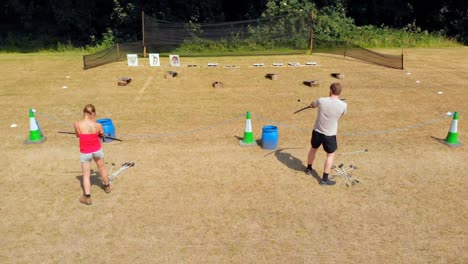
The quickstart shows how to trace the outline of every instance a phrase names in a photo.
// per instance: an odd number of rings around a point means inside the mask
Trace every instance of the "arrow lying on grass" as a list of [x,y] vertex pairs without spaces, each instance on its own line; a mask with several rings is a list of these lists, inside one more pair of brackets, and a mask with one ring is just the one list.
[[[122,140],[117,138],[106,136],[103,137],[106,138],[118,141],[124,141]],[[75,135],[75,133],[73,132],[68,132],[60,131],[57,133],[66,134],[71,134]]]

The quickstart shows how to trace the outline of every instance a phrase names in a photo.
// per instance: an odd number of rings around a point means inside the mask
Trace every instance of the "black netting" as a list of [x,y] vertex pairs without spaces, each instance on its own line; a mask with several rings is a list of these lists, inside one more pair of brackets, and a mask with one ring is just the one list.
[[384,66],[397,69],[403,69],[403,55],[392,55],[384,54],[366,49],[355,45],[349,45],[345,51],[345,56],[351,57],[357,59],[375,64]]
[[[143,41],[117,44],[110,48],[93,54],[83,56],[84,68],[86,69],[121,60],[125,60],[128,53],[137,54],[141,57],[145,48],[147,53],[159,53],[160,55],[177,54],[181,56],[222,56],[255,55],[305,54],[310,47],[311,18],[298,16],[294,17],[288,16],[231,22],[215,23],[209,24],[181,23],[158,20],[148,16],[143,16]],[[313,52],[331,53],[350,57],[371,63],[398,69],[403,69],[403,55],[389,55],[376,52],[342,41],[324,41],[315,39],[313,45]]]
[[84,69],[87,69],[103,65],[112,62],[126,60],[128,53],[137,54],[140,56],[143,56],[143,47],[141,42],[131,42],[125,43],[116,44],[109,48],[98,52],[93,54],[83,56]]
[[309,47],[310,42],[309,40],[311,24],[310,18],[285,16],[279,17],[231,22],[215,23],[210,24],[180,23],[170,22],[156,19],[146,16],[144,18],[144,44],[159,53],[171,52],[176,53],[182,56],[200,56],[207,55],[211,56],[224,55],[253,55],[276,54],[304,54]]
[[332,54],[341,55],[345,57],[349,57],[364,61],[375,64],[387,67],[398,69],[403,69],[403,55],[393,55],[385,54],[366,49],[354,44],[348,42],[340,41],[326,41],[316,40],[314,43],[314,52],[328,53]]

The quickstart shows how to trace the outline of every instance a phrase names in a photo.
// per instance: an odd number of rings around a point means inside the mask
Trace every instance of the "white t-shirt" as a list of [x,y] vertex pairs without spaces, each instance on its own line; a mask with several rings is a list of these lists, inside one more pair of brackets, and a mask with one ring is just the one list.
[[332,136],[337,134],[338,125],[338,121],[342,115],[346,114],[347,108],[347,103],[337,98],[328,97],[320,98],[314,102],[314,106],[318,108],[318,115],[314,126],[314,130],[318,132],[328,136]]

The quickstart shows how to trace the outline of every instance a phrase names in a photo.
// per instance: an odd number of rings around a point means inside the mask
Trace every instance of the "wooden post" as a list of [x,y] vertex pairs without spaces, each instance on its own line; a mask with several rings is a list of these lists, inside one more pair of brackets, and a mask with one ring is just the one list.
[[146,57],[146,51],[145,34],[145,28],[144,15],[144,11],[142,11],[142,37],[143,53],[143,57]]
[[401,56],[402,64],[401,65],[401,69],[404,70],[405,69],[404,64],[404,49],[402,48]]
[[313,32],[313,28],[311,28],[310,31],[310,39],[309,50],[309,54],[312,54],[313,46],[313,37],[314,33]]
[[120,58],[120,54],[119,43],[116,43],[117,57]]
[[347,46],[347,41],[345,41],[344,55],[344,60],[346,58]]
[[317,15],[317,11],[315,10],[314,9],[311,13],[311,21],[312,23],[310,31],[310,54],[312,54],[313,50],[314,34],[314,26]]
[[86,65],[85,58],[84,49],[85,48],[81,47],[82,53],[83,63],[84,67],[82,68],[86,69]]

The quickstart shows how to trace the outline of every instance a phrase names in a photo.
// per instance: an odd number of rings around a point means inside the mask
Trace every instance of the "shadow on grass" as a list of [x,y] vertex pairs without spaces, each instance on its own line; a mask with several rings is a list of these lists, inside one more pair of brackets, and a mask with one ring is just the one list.
[[[273,153],[277,159],[279,161],[289,168],[297,171],[304,172],[307,166],[303,165],[303,164],[301,159],[295,157],[290,153],[289,153],[284,150],[291,149],[299,149],[297,148],[282,148],[271,152],[265,155],[265,157]],[[320,182],[321,178],[315,170],[313,170],[312,175],[317,181],[318,182]]]
[[[256,146],[261,148],[262,146],[262,140],[260,139],[256,139],[258,140],[255,140],[256,145],[252,144],[252,146]],[[237,140],[242,141],[243,139],[243,137],[238,136],[234,136]]]
[[442,138],[434,137],[436,136],[431,136],[432,139],[440,143],[450,147],[457,147],[462,146],[464,145],[460,142],[455,143],[457,144],[451,144],[446,141],[446,139]]
[[[104,188],[104,186],[101,179],[101,175],[100,175],[99,171],[91,170],[90,181],[91,186],[94,185],[101,187],[99,188]],[[83,176],[81,175],[77,175],[75,178],[79,181],[81,186],[83,187]]]

